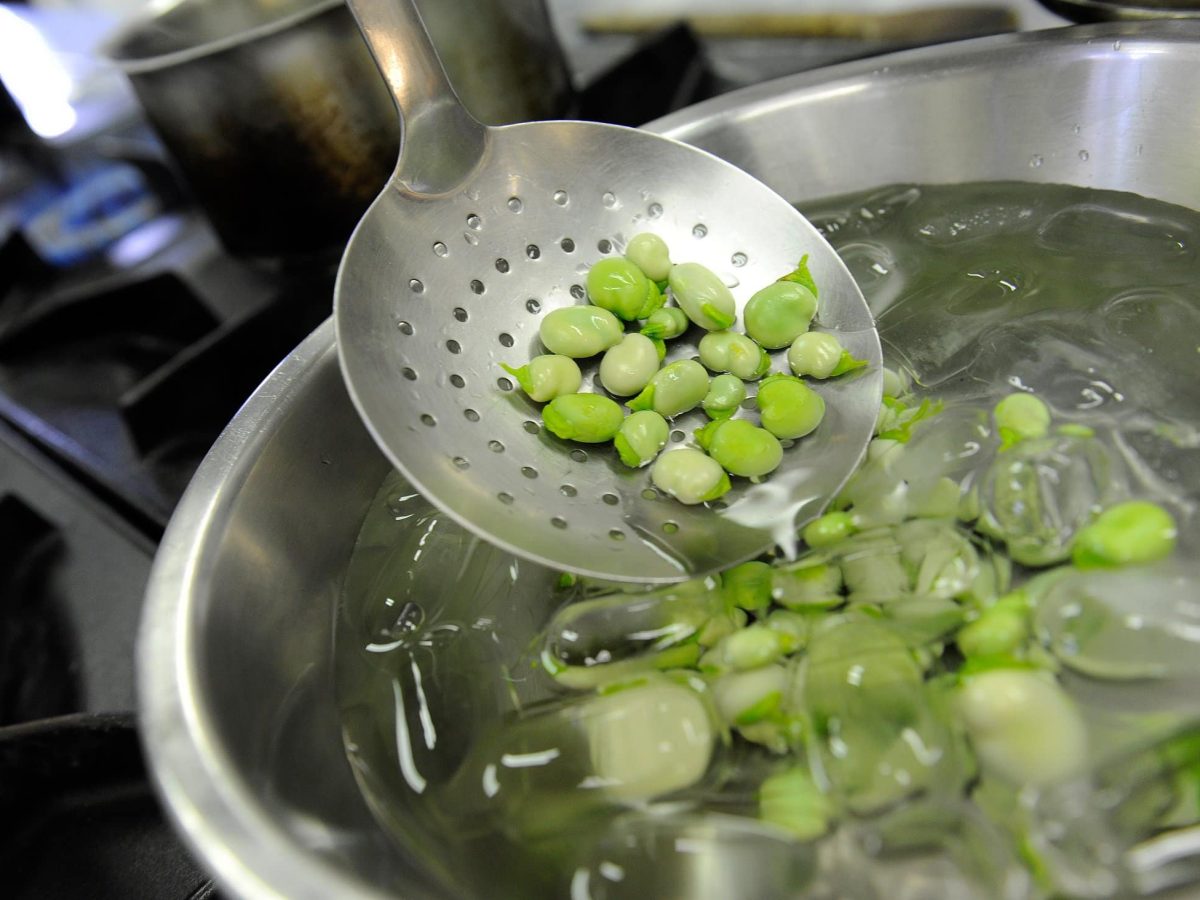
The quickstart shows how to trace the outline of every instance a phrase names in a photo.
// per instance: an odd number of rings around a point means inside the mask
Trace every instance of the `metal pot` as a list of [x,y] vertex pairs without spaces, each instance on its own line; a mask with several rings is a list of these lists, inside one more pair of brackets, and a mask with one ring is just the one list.
[[[145,743],[163,796],[189,841],[232,893],[246,897],[444,897],[419,866],[390,845],[362,802],[342,748],[331,679],[331,632],[341,581],[364,511],[388,468],[346,399],[328,322],[299,347],[254,395],[210,453],[179,507],[158,555],[150,586],[140,643],[140,681]],[[1064,182],[1130,191],[1194,207],[1200,206],[1200,119],[1177,115],[1200,104],[1200,29],[1183,26],[1100,26],[1002,37],[923,49],[804,74],[720,98],[653,123],[655,129],[700,145],[756,173],[788,197],[803,200],[900,181],[944,183],[988,178]]]
[[[128,76],[147,115],[229,251],[246,256],[295,255],[340,246],[387,179],[396,161],[400,135],[394,103],[343,0],[181,0],[128,27],[105,51]],[[456,89],[467,107],[484,122],[495,124],[562,114],[569,96],[569,79],[541,0],[445,2],[419,3]]]

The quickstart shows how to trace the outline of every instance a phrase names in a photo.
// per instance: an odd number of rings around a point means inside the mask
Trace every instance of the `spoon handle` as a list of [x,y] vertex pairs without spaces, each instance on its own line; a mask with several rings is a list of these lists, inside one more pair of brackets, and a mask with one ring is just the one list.
[[401,149],[394,178],[413,194],[439,194],[451,191],[469,174],[484,152],[488,130],[465,109],[453,89],[413,0],[346,0],[397,105],[401,123]]

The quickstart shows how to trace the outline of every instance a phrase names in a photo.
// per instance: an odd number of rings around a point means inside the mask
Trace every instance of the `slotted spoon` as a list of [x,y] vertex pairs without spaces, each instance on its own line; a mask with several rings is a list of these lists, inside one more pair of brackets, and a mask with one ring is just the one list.
[[[411,0],[351,0],[350,5],[398,104],[404,132],[397,171],[360,222],[346,250],[335,290],[335,320],[341,366],[351,397],[379,446],[414,486],[460,523],[494,544],[541,564],[595,577],[626,581],[669,582],[734,564],[793,541],[796,526],[817,515],[858,463],[872,433],[881,393],[880,346],[866,302],[845,266],[812,225],[778,195],[746,173],[701,150],[641,130],[568,120],[485,128],[459,104]],[[871,366],[859,375],[813,385],[826,398],[827,416],[817,431],[786,451],[781,467],[760,485],[735,478],[735,489],[715,503],[690,508],[652,489],[648,470],[623,467],[611,446],[571,445],[543,430],[539,405],[528,400],[499,366],[502,361],[517,367],[543,351],[537,337],[540,318],[555,308],[586,302],[583,286],[588,268],[644,230],[664,237],[674,262],[700,261],[725,278],[741,307],[754,292],[792,270],[804,254],[819,289],[819,324]],[[686,442],[707,417],[696,411],[676,418],[667,451]],[[695,334],[670,342],[667,362],[696,355]],[[584,390],[594,390],[595,361],[585,369]],[[776,353],[775,370],[786,370],[784,354]]]

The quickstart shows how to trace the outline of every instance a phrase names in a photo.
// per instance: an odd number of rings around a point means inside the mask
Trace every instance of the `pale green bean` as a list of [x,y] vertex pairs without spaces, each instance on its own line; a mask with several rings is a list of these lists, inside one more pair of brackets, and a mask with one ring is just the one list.
[[662,416],[651,410],[641,410],[633,413],[624,419],[614,439],[614,445],[623,463],[632,468],[642,467],[652,462],[665,445],[669,434],[669,425]]
[[711,380],[709,391],[702,402],[703,408],[710,419],[722,419],[731,417],[739,409],[747,394],[745,385],[740,378],[731,374],[722,374],[715,377]]
[[745,334],[727,331],[714,331],[702,336],[698,348],[701,363],[712,371],[720,373],[728,372],[745,381],[753,381],[763,376],[770,368],[771,360],[766,351]]
[[644,389],[659,368],[659,357],[655,345],[649,338],[637,333],[625,334],[621,342],[606,351],[600,364],[599,373],[601,384],[609,393],[623,397],[636,394]]
[[619,405],[609,398],[596,394],[577,394],[562,395],[551,401],[543,410],[543,421],[546,428],[558,437],[584,443],[599,443],[611,440],[617,433],[624,419],[624,414]]
[[680,448],[659,455],[652,469],[651,475],[654,485],[680,502],[689,505],[716,500],[732,488],[727,474],[717,462],[702,452],[692,448]]
[[671,418],[694,408],[702,402],[709,390],[709,377],[703,366],[693,360],[680,360],[666,366],[653,375],[644,390],[627,403],[631,410],[652,409],[664,417]]
[[502,363],[502,368],[514,377],[523,391],[536,402],[547,402],[558,396],[577,392],[582,382],[582,376],[578,365],[569,357],[555,354],[537,356],[526,365],[519,368],[514,368]]
[[671,266],[668,246],[662,238],[652,233],[643,232],[630,239],[625,251],[625,257],[640,269],[651,281],[660,282],[668,278]]
[[679,306],[693,323],[706,330],[719,330],[729,328],[736,319],[736,304],[730,291],[716,274],[702,265],[695,263],[682,263],[672,267],[669,276],[670,288]]
[[539,336],[544,346],[553,353],[578,359],[593,356],[620,342],[625,332],[619,320],[609,311],[590,305],[566,307],[554,310],[544,316],[539,326]]
[[783,450],[778,439],[768,431],[742,419],[722,419],[711,422],[696,432],[697,441],[718,463],[730,473],[739,476],[757,478],[767,475],[781,464]]
[[808,330],[817,310],[817,298],[808,288],[790,281],[779,281],[767,286],[754,294],[747,303],[744,312],[744,319],[747,334],[764,347],[770,349],[779,349],[787,346]]

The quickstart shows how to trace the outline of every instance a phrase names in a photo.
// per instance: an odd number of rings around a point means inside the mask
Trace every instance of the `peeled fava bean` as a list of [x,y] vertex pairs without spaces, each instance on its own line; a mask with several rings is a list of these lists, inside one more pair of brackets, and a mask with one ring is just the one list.
[[652,462],[666,444],[670,428],[662,416],[651,410],[641,410],[633,413],[624,419],[614,439],[614,445],[622,462],[632,468],[642,467]]
[[736,304],[730,291],[716,274],[698,263],[682,263],[672,267],[669,276],[669,286],[679,306],[693,323],[706,330],[715,331],[729,328],[736,320]]
[[636,265],[621,257],[609,257],[596,262],[588,272],[586,283],[589,300],[598,307],[609,311],[618,317],[627,321],[646,317],[662,305],[663,297],[657,287]]
[[668,247],[664,240],[657,235],[646,232],[634,236],[629,242],[624,254],[625,258],[634,264],[652,281],[660,282],[668,278],[671,267]]
[[825,411],[824,399],[798,378],[784,375],[776,375],[763,381],[756,396],[756,403],[760,411],[762,427],[781,440],[800,438],[812,432],[822,421]]
[[820,379],[835,377],[867,365],[866,361],[855,358],[849,351],[845,350],[836,336],[822,332],[807,332],[800,335],[792,342],[787,354],[789,366],[794,374],[798,376],[805,375]]
[[560,438],[585,443],[599,443],[611,440],[617,433],[624,419],[623,411],[615,401],[598,394],[583,394],[575,393],[554,398],[543,410],[543,422],[547,429]]
[[539,337],[544,346],[553,353],[577,359],[590,357],[602,352],[620,342],[624,335],[624,329],[620,321],[610,312],[595,306],[580,305],[561,308],[552,311],[542,318],[539,328]]
[[642,328],[641,333],[652,339],[669,340],[678,337],[686,331],[689,324],[689,320],[684,312],[677,307],[662,307],[651,314]]
[[1088,736],[1084,721],[1071,699],[1050,676],[1025,669],[996,669],[971,676],[960,689],[956,705],[974,748],[984,766],[1014,784],[1041,786],[1061,780],[1079,772],[1088,762]]
[[737,376],[730,374],[721,374],[711,380],[709,390],[702,402],[702,407],[711,420],[730,418],[737,411],[747,394],[745,384]]
[[582,382],[582,376],[578,366],[573,359],[560,355],[541,355],[533,359],[526,365],[516,369],[502,363],[502,368],[514,377],[523,391],[535,402],[547,402],[558,396],[577,392]]
[[1002,448],[1006,449],[1022,440],[1040,438],[1048,435],[1051,418],[1049,409],[1041,399],[1031,394],[1021,392],[1012,394],[999,401],[992,412],[1002,444]]
[[658,370],[660,360],[654,342],[640,333],[625,334],[621,342],[606,351],[600,364],[599,375],[604,389],[617,396],[630,396],[640,392]]
[[719,463],[701,451],[693,448],[681,448],[660,454],[651,471],[651,478],[655,486],[680,502],[689,505],[716,500],[732,488],[727,474]]
[[807,288],[792,281],[778,281],[755,293],[747,303],[744,312],[744,321],[747,334],[764,347],[770,349],[778,349],[788,346],[797,337],[807,331],[817,311],[817,297]]
[[1104,510],[1095,520],[1078,531],[1072,544],[1072,561],[1080,569],[1109,568],[1154,562],[1167,557],[1174,549],[1177,532],[1173,517],[1162,507],[1147,501],[1127,501]]
[[726,419],[713,421],[696,432],[697,441],[725,470],[732,474],[745,477],[762,477],[777,468],[782,459],[782,447],[776,437],[766,430],[741,419]]
[[701,363],[707,368],[716,372],[728,372],[745,381],[757,380],[770,369],[771,359],[764,349],[744,334],[727,331],[716,331],[708,333],[699,341],[698,350]]
[[703,366],[693,360],[681,360],[670,364],[654,374],[644,390],[627,403],[633,411],[651,409],[665,417],[670,418],[691,410],[702,402],[709,390],[709,377]]

